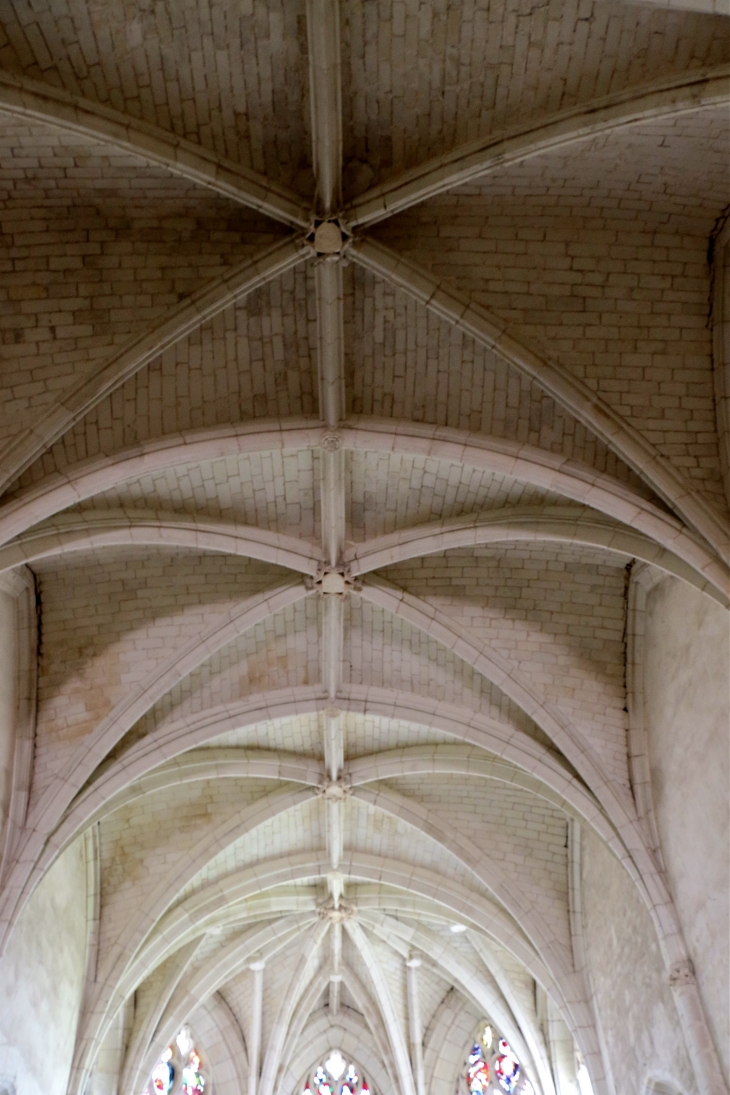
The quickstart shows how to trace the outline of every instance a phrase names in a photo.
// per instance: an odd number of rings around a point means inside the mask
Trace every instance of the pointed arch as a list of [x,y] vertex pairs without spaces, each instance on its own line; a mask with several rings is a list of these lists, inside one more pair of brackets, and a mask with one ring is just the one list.
[[73,95],[49,84],[5,71],[0,74],[0,111],[28,123],[42,123],[102,144],[111,145],[148,163],[157,165],[180,177],[292,227],[306,228],[309,222],[307,203],[297,194],[242,165],[222,158],[195,142],[177,136],[159,127],[108,107]]
[[403,923],[391,915],[374,910],[366,910],[361,915],[361,919],[375,935],[392,946],[394,937],[405,946],[427,956],[442,973],[446,981],[453,980],[459,989],[479,1010],[493,1018],[517,1050],[518,1054],[532,1063],[532,1056],[514,1019],[501,996],[484,978],[480,978],[473,969],[465,963],[460,953],[424,925],[411,926]]
[[600,396],[562,366],[543,357],[509,332],[506,323],[432,275],[428,270],[413,263],[379,242],[363,238],[354,244],[352,250],[353,259],[372,273],[400,289],[446,321],[459,329],[537,382],[543,390],[591,430],[709,543],[726,566],[730,560],[730,529],[720,515],[694,491],[692,486],[676,469],[640,432],[602,400]]
[[[532,446],[455,429],[407,421],[352,417],[337,430],[344,449],[425,457],[505,475],[546,490],[556,491],[572,501],[587,506],[636,530],[679,558],[698,574],[700,587],[713,586],[726,600],[730,593],[730,571],[701,540],[674,517],[619,480],[560,455]],[[52,473],[23,491],[0,508],[0,547],[67,508],[124,482],[173,467],[265,451],[292,451],[317,448],[321,443],[325,426],[316,418],[298,418],[252,422],[185,431],[78,462],[61,472]]]
[[168,549],[172,547],[251,558],[312,576],[316,575],[319,564],[317,545],[271,530],[206,517],[142,510],[106,509],[57,516],[54,520],[30,531],[0,549],[0,574],[25,563],[85,551],[95,551],[109,547],[141,545]]
[[129,692],[79,745],[63,768],[53,778],[28,815],[25,841],[19,844],[14,867],[8,872],[1,908],[0,921],[3,926],[2,947],[6,943],[9,930],[28,896],[27,885],[38,856],[76,794],[110,750],[146,711],[178,681],[191,672],[218,650],[264,619],[307,596],[308,592],[299,579],[252,596],[219,615],[202,634],[184,644]]
[[316,926],[307,945],[303,950],[293,974],[287,991],[281,1001],[276,1018],[272,1026],[270,1037],[263,1060],[259,1087],[260,1095],[274,1095],[286,1037],[297,1003],[311,978],[318,951],[330,927],[329,921],[323,920]]
[[[264,862],[254,867],[241,870],[191,895],[167,912],[150,932],[126,973],[127,984],[133,986],[146,971],[162,962],[187,941],[196,937],[211,925],[220,923],[220,910],[238,908],[257,893],[272,890],[290,881],[324,879],[331,868],[325,850],[316,854],[303,853]],[[394,892],[403,891],[408,894],[406,907],[415,910],[421,901],[428,903],[431,918],[439,907],[446,910],[445,919],[465,920],[492,937],[514,955],[546,989],[562,999],[557,980],[513,921],[493,903],[475,905],[473,892],[459,883],[428,870],[398,861],[356,852],[347,852],[341,871],[351,879],[393,888]],[[380,895],[374,899],[377,906],[383,902]]]
[[218,950],[192,974],[184,987],[175,986],[176,991],[168,993],[146,1046],[138,1045],[133,1053],[130,1047],[121,1086],[123,1095],[135,1095],[162,1048],[174,1037],[175,1033],[189,1018],[196,1006],[206,1002],[229,980],[244,970],[253,957],[260,957],[266,961],[316,923],[316,915],[296,914],[253,929]]
[[199,1032],[205,1051],[207,1061],[218,1095],[240,1095],[241,1076],[248,1074],[248,1058],[243,1035],[235,1016],[220,994],[215,994],[197,1008],[190,1018],[194,1029]]
[[[181,719],[169,717],[101,773],[74,801],[46,844],[28,880],[26,898],[43,873],[79,832],[134,795],[164,784],[200,777],[215,770],[219,761],[231,760],[231,773],[299,782],[314,788],[323,777],[320,763],[297,755],[275,758],[260,750],[235,750],[235,755],[206,748],[201,756],[194,750],[227,732],[262,722],[316,713],[327,705],[327,695],[319,686],[310,687],[259,694]],[[477,773],[520,783],[587,821],[630,870],[622,846],[595,799],[548,749],[511,724],[424,697],[378,688],[346,688],[337,699],[343,710],[409,722],[438,729],[471,747],[468,764]],[[356,785],[401,774],[434,771],[462,772],[466,760],[451,748],[427,746],[366,756],[348,762],[344,775]],[[511,770],[494,769],[495,760],[483,758],[483,750],[498,761],[502,757]]]
[[686,960],[686,949],[673,900],[663,876],[647,844],[633,800],[628,791],[607,778],[598,759],[567,718],[555,705],[549,704],[508,660],[435,607],[388,583],[369,579],[362,587],[361,595],[390,612],[408,621],[462,658],[495,684],[537,722],[582,777],[603,808],[619,834],[641,877],[641,891],[654,922],[661,947],[670,962]]
[[398,1018],[387,982],[371,944],[360,924],[355,920],[347,920],[344,925],[345,929],[356,948],[368,972],[384,1021],[395,1063],[397,1076],[402,1095],[416,1095],[415,1083],[408,1050],[406,1037]]
[[109,1025],[125,1000],[152,967],[135,959],[144,941],[185,886],[216,854],[256,827],[304,802],[311,797],[311,791],[286,788],[264,795],[239,812],[234,818],[226,817],[203,836],[181,861],[176,860],[170,870],[158,879],[143,906],[137,908],[124,925],[107,951],[105,967],[84,1007],[80,1021],[73,1066],[73,1086],[69,1095],[79,1095],[87,1081],[90,1068]]
[[[381,810],[400,820],[446,852],[469,870],[520,927],[536,951],[556,974],[567,977],[571,975],[571,966],[566,940],[560,940],[549,924],[522,895],[519,887],[511,882],[508,875],[493,858],[482,853],[468,836],[444,819],[435,818],[428,808],[389,787],[379,787],[373,790],[357,789],[352,795],[377,810]],[[566,937],[569,932],[566,907]]]
[[32,424],[13,436],[0,450],[0,491],[6,488],[63,434],[107,396],[160,354],[234,302],[278,277],[308,258],[309,250],[301,240],[286,239],[235,266],[205,285],[140,335],[135,335],[108,359],[88,370],[62,393],[48,409],[40,412]]
[[[369,997],[364,987],[351,968],[343,965],[343,971],[365,1021],[354,1011],[342,1009],[334,1019],[323,1009],[313,1015],[311,1006],[307,1010],[306,1001],[302,1001],[303,1022],[292,1021],[290,1050],[283,1059],[281,1078],[282,1095],[300,1095],[298,1085],[305,1070],[293,1065],[292,1060],[301,1053],[300,1047],[306,1033],[307,1068],[313,1067],[324,1058],[341,1032],[351,1040],[353,1048],[352,1056],[359,1059],[357,1063],[365,1070],[369,1083],[374,1084],[379,1095],[395,1089],[395,1072],[388,1048],[384,1043],[384,1032],[373,1002]],[[312,982],[312,1004],[326,984],[326,975]],[[347,1053],[348,1046],[342,1045],[342,1050]]]
[[730,97],[730,76],[726,65],[702,71],[693,71],[668,83],[621,92],[592,101],[587,107],[583,105],[559,112],[530,125],[516,127],[458,146],[450,152],[428,161],[383,184],[370,189],[350,203],[346,215],[351,226],[362,228],[372,225],[463,184],[482,178],[490,172],[540,156],[562,151],[577,143],[616,133],[642,123],[678,117],[689,112],[726,105]]
[[[174,993],[200,948],[205,937],[200,936],[181,947],[174,957],[172,964],[159,988],[157,998],[153,1000],[146,1011],[135,1008],[133,1026],[128,1040],[120,1082],[121,1091],[130,1086],[126,1081],[131,1062],[136,1060],[147,1051],[169,1000]],[[146,1077],[154,1066],[157,1057],[164,1046],[173,1039],[182,1022],[159,1046],[146,1071],[135,1074],[135,1092],[141,1089]]]
[[362,576],[387,566],[437,553],[490,544],[525,543],[537,544],[550,543],[577,545],[600,549],[627,559],[638,558],[684,580],[727,606],[730,600],[713,586],[683,559],[645,534],[601,517],[587,507],[546,506],[540,507],[507,506],[493,511],[408,527],[353,545],[346,556],[353,577]]

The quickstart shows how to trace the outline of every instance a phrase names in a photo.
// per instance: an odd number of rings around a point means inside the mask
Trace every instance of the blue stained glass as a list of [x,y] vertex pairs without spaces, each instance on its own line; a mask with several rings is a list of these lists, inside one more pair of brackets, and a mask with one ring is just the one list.
[[498,1039],[496,1051],[488,1052],[492,1045],[494,1036],[491,1028],[485,1020],[467,1057],[466,1069],[464,1077],[469,1095],[485,1095],[496,1092],[495,1081],[506,1095],[516,1093],[521,1080],[523,1081],[518,1095],[534,1095],[534,1089],[528,1080],[523,1077],[520,1063],[506,1039],[502,1037]]
[[175,1075],[173,1065],[168,1061],[161,1061],[154,1070],[151,1077],[153,1089],[156,1095],[168,1095],[172,1087]]
[[484,1057],[482,1048],[476,1043],[468,1057],[468,1065],[466,1077],[470,1095],[485,1095],[489,1082],[489,1067]]
[[516,1088],[519,1081],[521,1071],[519,1062],[512,1052],[511,1048],[505,1039],[499,1039],[499,1054],[494,1065],[496,1077],[504,1091],[511,1095]]

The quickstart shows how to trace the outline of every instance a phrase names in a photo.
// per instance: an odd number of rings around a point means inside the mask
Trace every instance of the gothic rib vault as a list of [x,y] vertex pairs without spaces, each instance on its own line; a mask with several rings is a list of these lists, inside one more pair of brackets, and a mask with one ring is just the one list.
[[[488,0],[207,0],[203,2],[12,0],[0,11],[3,334],[0,541],[3,637],[12,734],[2,746],[0,912],[7,992],[0,1010],[0,1089],[27,1095],[140,1095],[159,1054],[187,1022],[199,1041],[212,1095],[299,1095],[305,1075],[335,1047],[357,1061],[375,1095],[454,1095],[477,1024],[485,1017],[511,1044],[538,1095],[638,1095],[650,1090],[715,1095],[728,1091],[721,926],[722,879],[710,878],[695,916],[674,857],[696,814],[671,813],[654,706],[663,610],[690,644],[699,619],[721,669],[703,688],[721,707],[730,580],[727,264],[729,49],[727,14],[715,3]],[[57,902],[64,999],[49,1020],[59,1056],[50,1072],[23,1049],[25,1033],[8,1034],[32,978],[27,933]],[[722,811],[689,755],[703,732],[701,703],[681,761],[692,801],[707,794],[704,822],[723,844]]]

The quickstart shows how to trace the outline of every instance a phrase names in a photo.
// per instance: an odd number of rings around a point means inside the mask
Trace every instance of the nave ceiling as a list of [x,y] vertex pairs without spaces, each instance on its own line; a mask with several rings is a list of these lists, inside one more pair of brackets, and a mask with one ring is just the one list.
[[[3,861],[0,918],[5,941],[42,878],[81,841],[90,862],[92,947],[68,1093],[83,1095],[122,1039],[120,1095],[139,1095],[159,1054],[189,1022],[207,1053],[214,1094],[299,1095],[305,1072],[338,1047],[364,1070],[374,1095],[451,1095],[480,1019],[508,1039],[539,1095],[555,1095],[555,1060],[579,1050],[596,1095],[610,1091],[580,953],[582,928],[576,895],[582,855],[611,853],[653,924],[657,964],[671,971],[688,959],[641,784],[642,760],[627,712],[628,604],[638,574],[647,585],[668,574],[728,606],[728,480],[713,372],[707,247],[728,206],[728,20],[708,2],[692,12],[675,3],[363,0],[72,3],[11,0],[0,23],[0,152],[2,307],[0,566],[39,607],[37,636],[28,609],[27,648],[38,642],[37,709]],[[420,1001],[421,1048],[412,1047],[413,985]],[[677,1068],[693,1076],[695,1030]]]

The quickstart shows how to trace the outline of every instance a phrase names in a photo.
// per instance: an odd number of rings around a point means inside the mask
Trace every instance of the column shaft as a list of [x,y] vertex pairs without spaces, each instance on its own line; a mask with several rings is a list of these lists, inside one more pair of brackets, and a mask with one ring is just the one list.
[[407,961],[407,985],[409,1020],[409,1031],[411,1047],[411,1059],[416,1089],[416,1095],[425,1095],[425,1084],[423,1060],[422,1031],[418,985],[418,970],[421,964],[421,958],[412,955]]
[[252,999],[252,1014],[249,1035],[248,1054],[249,1072],[248,1095],[257,1095],[259,1077],[262,1025],[264,962],[250,963],[250,968],[253,974]]

